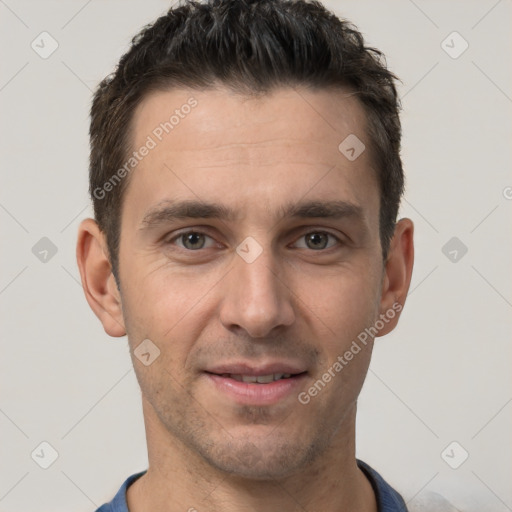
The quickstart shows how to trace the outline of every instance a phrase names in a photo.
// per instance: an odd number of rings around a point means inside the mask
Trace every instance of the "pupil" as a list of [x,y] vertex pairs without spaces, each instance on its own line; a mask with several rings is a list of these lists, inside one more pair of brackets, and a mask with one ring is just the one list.
[[326,244],[326,238],[325,234],[317,233],[313,233],[309,235],[308,236],[308,247],[316,249],[321,248],[325,248]]
[[185,247],[194,249],[201,248],[204,244],[204,239],[203,239],[201,234],[195,233],[190,233],[186,235],[185,234],[185,238],[184,243]]

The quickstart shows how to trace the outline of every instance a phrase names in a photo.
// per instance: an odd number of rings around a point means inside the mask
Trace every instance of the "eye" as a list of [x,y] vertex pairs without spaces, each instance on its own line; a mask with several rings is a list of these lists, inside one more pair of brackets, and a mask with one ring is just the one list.
[[212,238],[202,233],[193,231],[188,231],[190,232],[183,233],[179,235],[170,241],[170,244],[174,242],[180,247],[189,250],[197,250],[202,249],[213,246],[214,242]]
[[339,240],[333,235],[329,233],[325,232],[311,232],[302,236],[299,241],[295,243],[295,247],[301,248],[305,248],[313,250],[322,250],[327,249],[339,243]]

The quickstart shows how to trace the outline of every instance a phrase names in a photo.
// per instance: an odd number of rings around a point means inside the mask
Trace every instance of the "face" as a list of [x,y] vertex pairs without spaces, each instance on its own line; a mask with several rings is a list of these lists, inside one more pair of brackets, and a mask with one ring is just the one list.
[[[384,312],[382,288],[386,277],[379,236],[379,190],[368,149],[353,161],[337,148],[346,137],[353,133],[369,148],[363,109],[354,97],[342,92],[283,89],[261,98],[246,98],[220,89],[202,92],[182,90],[152,93],[139,107],[134,116],[133,148],[141,148],[150,138],[156,143],[131,173],[123,204],[119,261],[122,321],[129,339],[135,370],[142,390],[146,419],[172,443],[177,443],[216,468],[255,478],[272,478],[288,475],[319,457],[353,421],[356,401],[368,367],[372,343],[368,343],[338,372],[332,366]],[[182,109],[180,119],[168,133],[157,128],[186,103],[195,107]],[[147,366],[132,354],[145,339],[146,363],[158,356]],[[331,368],[331,379],[313,393],[307,392]]]

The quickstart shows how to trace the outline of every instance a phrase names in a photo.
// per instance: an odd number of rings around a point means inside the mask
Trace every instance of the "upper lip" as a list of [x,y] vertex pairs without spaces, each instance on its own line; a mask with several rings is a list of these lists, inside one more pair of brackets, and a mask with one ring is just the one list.
[[221,364],[209,367],[204,371],[220,375],[224,374],[228,374],[250,376],[262,376],[279,373],[288,374],[299,374],[307,371],[304,366],[296,363],[277,361],[259,365],[242,362],[238,362]]

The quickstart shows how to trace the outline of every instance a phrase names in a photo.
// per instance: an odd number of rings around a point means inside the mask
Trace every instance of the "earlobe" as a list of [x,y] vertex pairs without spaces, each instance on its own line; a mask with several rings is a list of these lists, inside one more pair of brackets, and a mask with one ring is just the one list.
[[122,306],[120,294],[113,276],[106,246],[105,236],[93,219],[85,219],[79,226],[76,255],[81,277],[82,285],[86,298],[92,310],[100,320],[107,334],[114,337],[124,336],[126,333],[122,311]]
[[396,224],[394,236],[391,241],[384,272],[380,306],[380,317],[385,316],[387,321],[384,327],[379,332],[378,336],[382,336],[392,331],[398,323],[398,319],[405,303],[410,284],[414,260],[414,249],[413,236],[414,228],[412,220],[403,218]]

